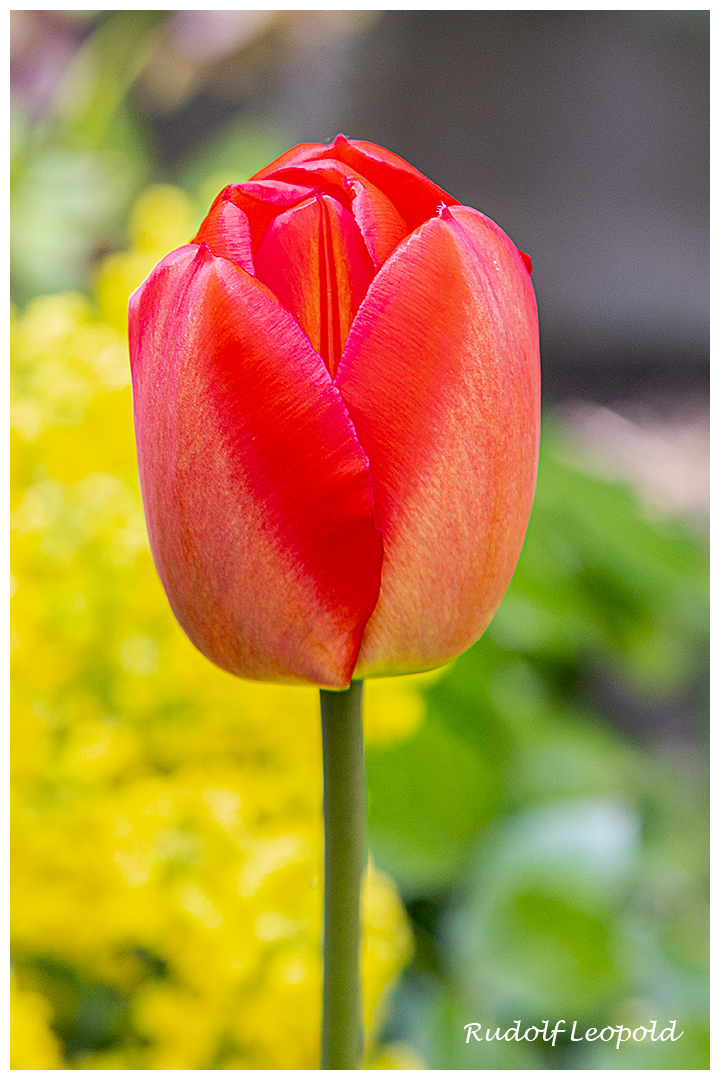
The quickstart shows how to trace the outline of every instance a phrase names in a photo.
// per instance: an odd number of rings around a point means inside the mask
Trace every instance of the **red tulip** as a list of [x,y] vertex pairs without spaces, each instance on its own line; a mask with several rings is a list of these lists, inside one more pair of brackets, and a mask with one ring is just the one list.
[[537,312],[527,259],[492,220],[454,200],[402,159],[377,146],[339,137],[331,145],[307,144],[292,149],[245,183],[229,185],[217,197],[193,242],[167,255],[130,300],[130,342],[141,484],[153,556],[175,614],[192,641],[215,663],[241,677],[342,688],[353,678],[417,671],[440,665],[468,648],[484,631],[508,586],[522,546],[534,493],[539,440],[539,360]]

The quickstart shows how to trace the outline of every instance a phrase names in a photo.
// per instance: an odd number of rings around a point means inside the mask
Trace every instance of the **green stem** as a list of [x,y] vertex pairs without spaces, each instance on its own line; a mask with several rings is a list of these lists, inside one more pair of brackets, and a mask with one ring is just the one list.
[[325,849],[324,884],[322,1069],[359,1069],[362,1054],[362,1001],[360,979],[360,888],[366,860],[365,840],[366,797],[362,721],[362,681],[355,681],[344,691],[320,690],[323,745],[323,801]]

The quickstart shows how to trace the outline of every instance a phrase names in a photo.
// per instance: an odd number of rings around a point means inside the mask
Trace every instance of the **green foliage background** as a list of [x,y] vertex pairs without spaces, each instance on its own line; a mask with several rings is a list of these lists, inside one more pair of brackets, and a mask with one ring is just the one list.
[[[707,1069],[707,554],[704,536],[692,524],[648,515],[627,488],[578,467],[578,452],[550,415],[545,418],[538,493],[523,554],[509,593],[483,640],[438,676],[413,688],[422,721],[405,726],[397,717],[408,705],[390,695],[378,706],[380,737],[368,740],[369,832],[374,862],[395,881],[410,920],[415,947],[383,1018],[380,1042],[407,1048],[398,1067]],[[29,673],[27,643],[16,675],[17,724],[30,700],[78,655],[72,686],[58,677],[49,733],[21,752],[16,787],[23,812],[42,803],[60,846],[77,842],[62,802],[68,784],[90,783],[54,774],[53,785],[38,763],[96,719],[94,701],[113,715],[113,739],[142,733],[141,774],[181,772],[199,751],[187,732],[194,710],[231,709],[235,693],[250,732],[254,697],[223,677],[222,692],[186,685],[147,726],[148,672],[163,670],[165,635],[181,632],[147,624],[143,598],[125,593],[149,579],[126,572],[145,539],[134,534],[137,493],[121,473],[127,467],[128,403],[94,419],[83,414],[83,381],[20,338],[15,401],[23,434],[15,452],[17,504],[21,508],[15,574],[43,587],[19,593],[18,635],[29,621],[38,670]],[[169,180],[186,191],[190,217],[200,218],[216,189],[229,180],[242,179],[288,145],[269,118],[234,125],[164,175],[128,91],[157,40],[163,13],[107,12],[77,57],[49,113],[41,122],[13,111],[13,291],[25,329],[34,296],[72,289],[98,294],[103,323],[90,305],[86,321],[98,340],[87,347],[108,358],[103,394],[123,385],[115,351],[128,288],[136,283],[127,260],[106,261],[98,280],[99,254],[130,247],[142,266],[142,242],[127,243],[131,206],[149,181]],[[146,1056],[135,1000],[148,976],[163,984],[162,925],[138,961],[145,975],[90,970],[81,948],[72,960],[49,929],[42,953],[15,956],[22,1011],[43,1060],[72,1067],[169,1067]],[[674,1021],[684,1034],[675,1042],[465,1042],[464,1025],[524,1026],[563,1019],[579,1028]],[[49,397],[55,410],[46,451],[28,433]],[[94,777],[90,788],[100,816],[122,768]],[[76,453],[66,481],[82,500],[54,502],[50,483]],[[217,1048],[201,1065],[189,1058],[173,1067],[250,1067]],[[217,749],[204,757],[220,788],[224,722],[211,728]],[[685,731],[667,735],[661,721],[669,709],[686,717]],[[76,426],[98,461],[77,463]],[[120,616],[126,655],[108,648]],[[140,951],[143,932],[136,924],[128,932]]]

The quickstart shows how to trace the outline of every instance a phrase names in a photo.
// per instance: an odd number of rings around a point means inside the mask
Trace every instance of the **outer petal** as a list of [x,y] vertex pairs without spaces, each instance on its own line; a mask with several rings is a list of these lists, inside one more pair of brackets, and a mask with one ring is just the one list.
[[355,676],[388,674],[437,666],[462,652],[481,635],[502,599],[519,557],[534,495],[539,438],[540,385],[537,316],[532,286],[518,251],[500,229],[476,211],[457,206],[425,224],[396,251],[375,278],[352,326],[336,379],[371,465],[377,523],[383,532],[385,553],[380,598],[363,637]]
[[202,247],[188,246],[169,255],[131,299],[131,354],[141,483],[154,559],[177,618],[195,644],[214,662],[240,676],[272,681],[309,682],[337,688],[349,684],[362,631],[377,599],[383,540],[374,526],[369,469],[343,404],[322,361],[291,317],[256,279]]

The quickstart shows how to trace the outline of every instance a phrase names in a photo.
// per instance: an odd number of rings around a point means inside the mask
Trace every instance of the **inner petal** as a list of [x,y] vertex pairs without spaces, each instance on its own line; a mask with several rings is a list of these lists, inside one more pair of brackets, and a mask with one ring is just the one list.
[[[405,222],[392,203],[378,188],[371,184],[352,168],[331,159],[303,162],[302,167],[280,169],[275,174],[276,183],[283,182],[289,187],[313,180],[317,189],[332,195],[351,211],[377,269],[383,263],[409,231]],[[271,181],[260,181],[267,184]]]
[[294,316],[334,377],[353,319],[375,273],[373,261],[352,214],[333,197],[319,193],[274,218],[262,237],[255,254],[256,275]]

